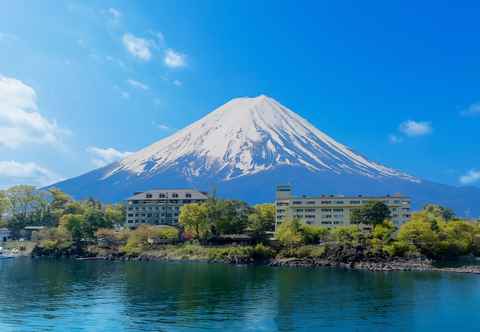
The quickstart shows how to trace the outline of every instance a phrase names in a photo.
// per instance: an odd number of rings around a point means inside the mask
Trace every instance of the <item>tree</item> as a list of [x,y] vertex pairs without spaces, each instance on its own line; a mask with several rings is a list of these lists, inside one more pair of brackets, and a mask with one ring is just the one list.
[[72,240],[76,245],[78,247],[86,235],[88,235],[87,224],[85,219],[83,215],[75,214],[66,214],[61,217],[59,225],[59,228],[67,231],[70,233]]
[[436,255],[436,251],[438,244],[438,237],[432,228],[430,223],[425,221],[417,220],[411,220],[400,227],[397,237],[397,241],[402,245],[406,245],[419,252],[424,255],[429,257],[433,257]]
[[255,206],[252,212],[248,216],[247,228],[248,232],[254,240],[259,241],[264,241],[267,237],[267,232],[270,232],[274,230],[275,220],[275,207],[271,204],[261,204]]
[[366,203],[366,204],[359,208],[353,209],[351,213],[351,224],[362,224],[375,225],[380,224],[391,217],[391,213],[389,208],[385,203],[378,201],[370,201]]
[[103,211],[96,208],[89,207],[85,211],[83,215],[82,215],[86,223],[85,225],[84,236],[91,239],[93,238],[97,230],[101,228],[113,228],[113,223],[106,218]]
[[125,205],[123,204],[112,204],[106,206],[104,211],[106,220],[112,224],[112,225],[125,223],[126,211]]
[[302,224],[296,219],[291,220],[286,220],[281,223],[277,228],[275,235],[276,239],[283,245],[289,247],[299,246],[300,245],[305,244],[304,234],[302,228]]
[[3,216],[8,209],[10,204],[8,199],[4,191],[0,191],[0,222],[4,222],[2,219]]
[[266,232],[270,232],[274,230],[275,226],[275,208],[273,204],[260,204],[255,206],[252,212],[249,216],[248,228],[251,233],[255,236],[265,236]]
[[431,215],[431,217],[436,218],[440,218],[446,221],[452,220],[456,217],[454,212],[452,209],[444,207],[439,205],[432,204],[428,204],[424,207],[423,211],[426,213]]
[[195,239],[206,239],[210,232],[210,225],[208,221],[208,210],[206,204],[193,203],[183,205],[180,210],[179,223],[184,227],[186,231],[191,233]]
[[213,202],[208,202],[205,204],[207,208],[207,214],[209,217],[209,222],[211,226],[211,230],[214,235],[231,234],[236,234],[243,233],[246,227],[248,220],[248,216],[250,209],[245,202],[232,200],[216,200]]
[[15,236],[19,236],[22,229],[28,225],[41,225],[44,221],[47,214],[48,206],[48,202],[44,193],[37,191],[34,186],[21,185],[8,188],[4,193],[8,201],[9,211],[10,218],[8,222],[9,227]]

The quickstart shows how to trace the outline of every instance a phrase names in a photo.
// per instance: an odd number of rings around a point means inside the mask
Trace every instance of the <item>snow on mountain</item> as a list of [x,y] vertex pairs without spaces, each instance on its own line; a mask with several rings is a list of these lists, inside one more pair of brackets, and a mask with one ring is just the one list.
[[304,167],[312,172],[330,171],[336,174],[358,175],[373,178],[396,178],[413,182],[421,182],[417,178],[368,160],[319,130],[306,120],[269,97],[263,95],[253,98],[235,98],[196,122],[172,135],[153,144],[125,158],[102,177],[105,179],[125,171],[136,176],[145,177],[174,168],[187,178],[212,176],[225,181],[270,170],[283,165]]

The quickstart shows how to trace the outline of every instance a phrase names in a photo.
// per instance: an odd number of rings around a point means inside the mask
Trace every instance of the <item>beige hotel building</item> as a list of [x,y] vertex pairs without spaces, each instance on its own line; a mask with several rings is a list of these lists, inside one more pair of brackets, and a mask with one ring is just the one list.
[[312,197],[306,196],[297,197],[292,195],[292,187],[288,185],[277,186],[275,207],[276,209],[276,227],[285,220],[290,219],[297,219],[307,224],[331,227],[350,225],[350,215],[352,210],[360,207],[370,201],[380,201],[386,204],[391,210],[392,220],[395,225],[399,226],[411,217],[411,199],[399,194],[378,197],[372,196],[347,196],[325,195]]

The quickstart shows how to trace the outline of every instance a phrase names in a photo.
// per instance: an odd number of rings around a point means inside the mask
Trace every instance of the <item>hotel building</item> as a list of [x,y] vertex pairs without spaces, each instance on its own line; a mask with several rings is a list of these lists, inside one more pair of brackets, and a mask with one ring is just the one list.
[[127,199],[126,224],[129,228],[134,228],[140,224],[167,225],[177,225],[181,206],[191,203],[199,203],[208,199],[207,193],[189,189],[179,189],[177,190],[154,190],[136,193],[131,197]]
[[331,227],[350,225],[350,216],[353,209],[358,208],[370,201],[379,201],[385,203],[389,208],[391,212],[391,219],[395,225],[399,226],[411,217],[411,199],[399,194],[378,197],[374,196],[343,196],[325,195],[312,197],[308,196],[302,196],[298,197],[292,195],[292,187],[287,185],[277,186],[275,207],[276,211],[276,227],[287,219],[297,219],[307,224]]

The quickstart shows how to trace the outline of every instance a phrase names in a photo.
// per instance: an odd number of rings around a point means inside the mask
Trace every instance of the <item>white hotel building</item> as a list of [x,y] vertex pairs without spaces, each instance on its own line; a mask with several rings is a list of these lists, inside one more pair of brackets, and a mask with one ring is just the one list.
[[198,203],[206,201],[208,197],[207,193],[189,189],[174,189],[170,190],[152,190],[144,192],[138,192],[127,200],[126,225],[130,228],[134,228],[141,224],[164,225],[174,225],[178,224],[179,215],[181,206],[191,203]]
[[287,185],[277,186],[275,207],[276,209],[276,227],[285,220],[290,219],[297,219],[307,224],[330,227],[350,225],[350,215],[352,210],[360,207],[370,201],[379,201],[384,203],[390,208],[392,219],[395,225],[399,226],[411,217],[411,199],[399,194],[378,197],[370,196],[343,196],[325,195],[313,197],[305,196],[296,197],[292,195],[292,187]]

